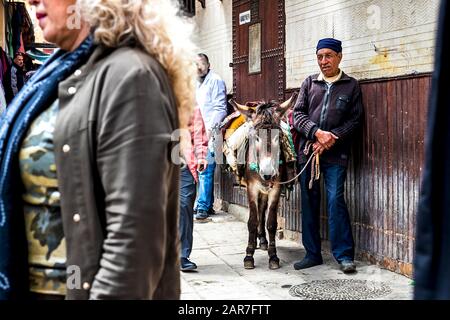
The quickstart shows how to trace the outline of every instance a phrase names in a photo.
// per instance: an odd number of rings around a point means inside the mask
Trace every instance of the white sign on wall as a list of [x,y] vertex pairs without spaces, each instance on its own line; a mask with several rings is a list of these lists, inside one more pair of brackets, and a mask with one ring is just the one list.
[[239,14],[239,25],[241,25],[246,24],[251,22],[251,11],[249,10],[244,12],[243,12]]

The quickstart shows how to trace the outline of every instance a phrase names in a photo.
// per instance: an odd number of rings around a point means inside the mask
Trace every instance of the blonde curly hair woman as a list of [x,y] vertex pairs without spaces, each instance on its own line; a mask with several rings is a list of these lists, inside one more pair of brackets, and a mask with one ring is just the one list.
[[193,46],[189,39],[190,26],[177,15],[176,5],[166,0],[28,0],[36,9],[36,16],[47,40],[62,48],[52,56],[29,81],[8,107],[0,123],[0,299],[179,299],[178,192],[179,169],[170,159],[172,147],[171,133],[186,123],[194,104],[193,87],[195,72]]

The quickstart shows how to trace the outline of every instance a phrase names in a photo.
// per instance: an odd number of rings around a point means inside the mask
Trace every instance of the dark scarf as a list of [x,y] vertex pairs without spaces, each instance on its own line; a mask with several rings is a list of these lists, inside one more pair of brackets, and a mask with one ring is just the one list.
[[23,138],[32,122],[57,99],[59,83],[69,77],[78,68],[86,62],[94,50],[93,37],[89,36],[76,50],[69,52],[62,50],[57,51],[38,71],[26,84],[5,111],[0,120],[0,300],[20,297],[28,283],[28,274],[24,274],[26,279],[19,279],[24,276],[20,271],[27,259],[21,252],[26,243],[16,234],[22,234],[18,228],[25,230],[25,225],[20,225],[23,220],[21,206],[16,204],[21,200],[20,178],[18,163],[18,156]]

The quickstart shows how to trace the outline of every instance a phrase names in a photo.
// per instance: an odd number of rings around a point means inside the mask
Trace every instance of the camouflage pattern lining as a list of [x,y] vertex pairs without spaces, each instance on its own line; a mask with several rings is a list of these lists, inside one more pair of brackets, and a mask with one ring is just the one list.
[[19,156],[22,181],[25,187],[25,191],[23,195],[27,237],[29,254],[30,290],[36,293],[66,295],[66,245],[63,230],[56,168],[54,152],[53,135],[58,109],[58,100],[33,122],[22,144]]

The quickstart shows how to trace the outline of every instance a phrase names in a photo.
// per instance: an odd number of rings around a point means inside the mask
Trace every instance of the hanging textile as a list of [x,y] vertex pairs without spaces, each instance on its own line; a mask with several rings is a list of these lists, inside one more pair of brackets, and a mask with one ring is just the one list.
[[0,47],[0,82],[2,82],[4,77],[10,66],[10,64],[7,53]]
[[33,25],[24,3],[18,2],[5,2],[4,5],[5,10],[6,42],[7,40],[6,49],[8,55],[12,57],[18,51],[24,52],[28,49],[32,47],[35,39]]

